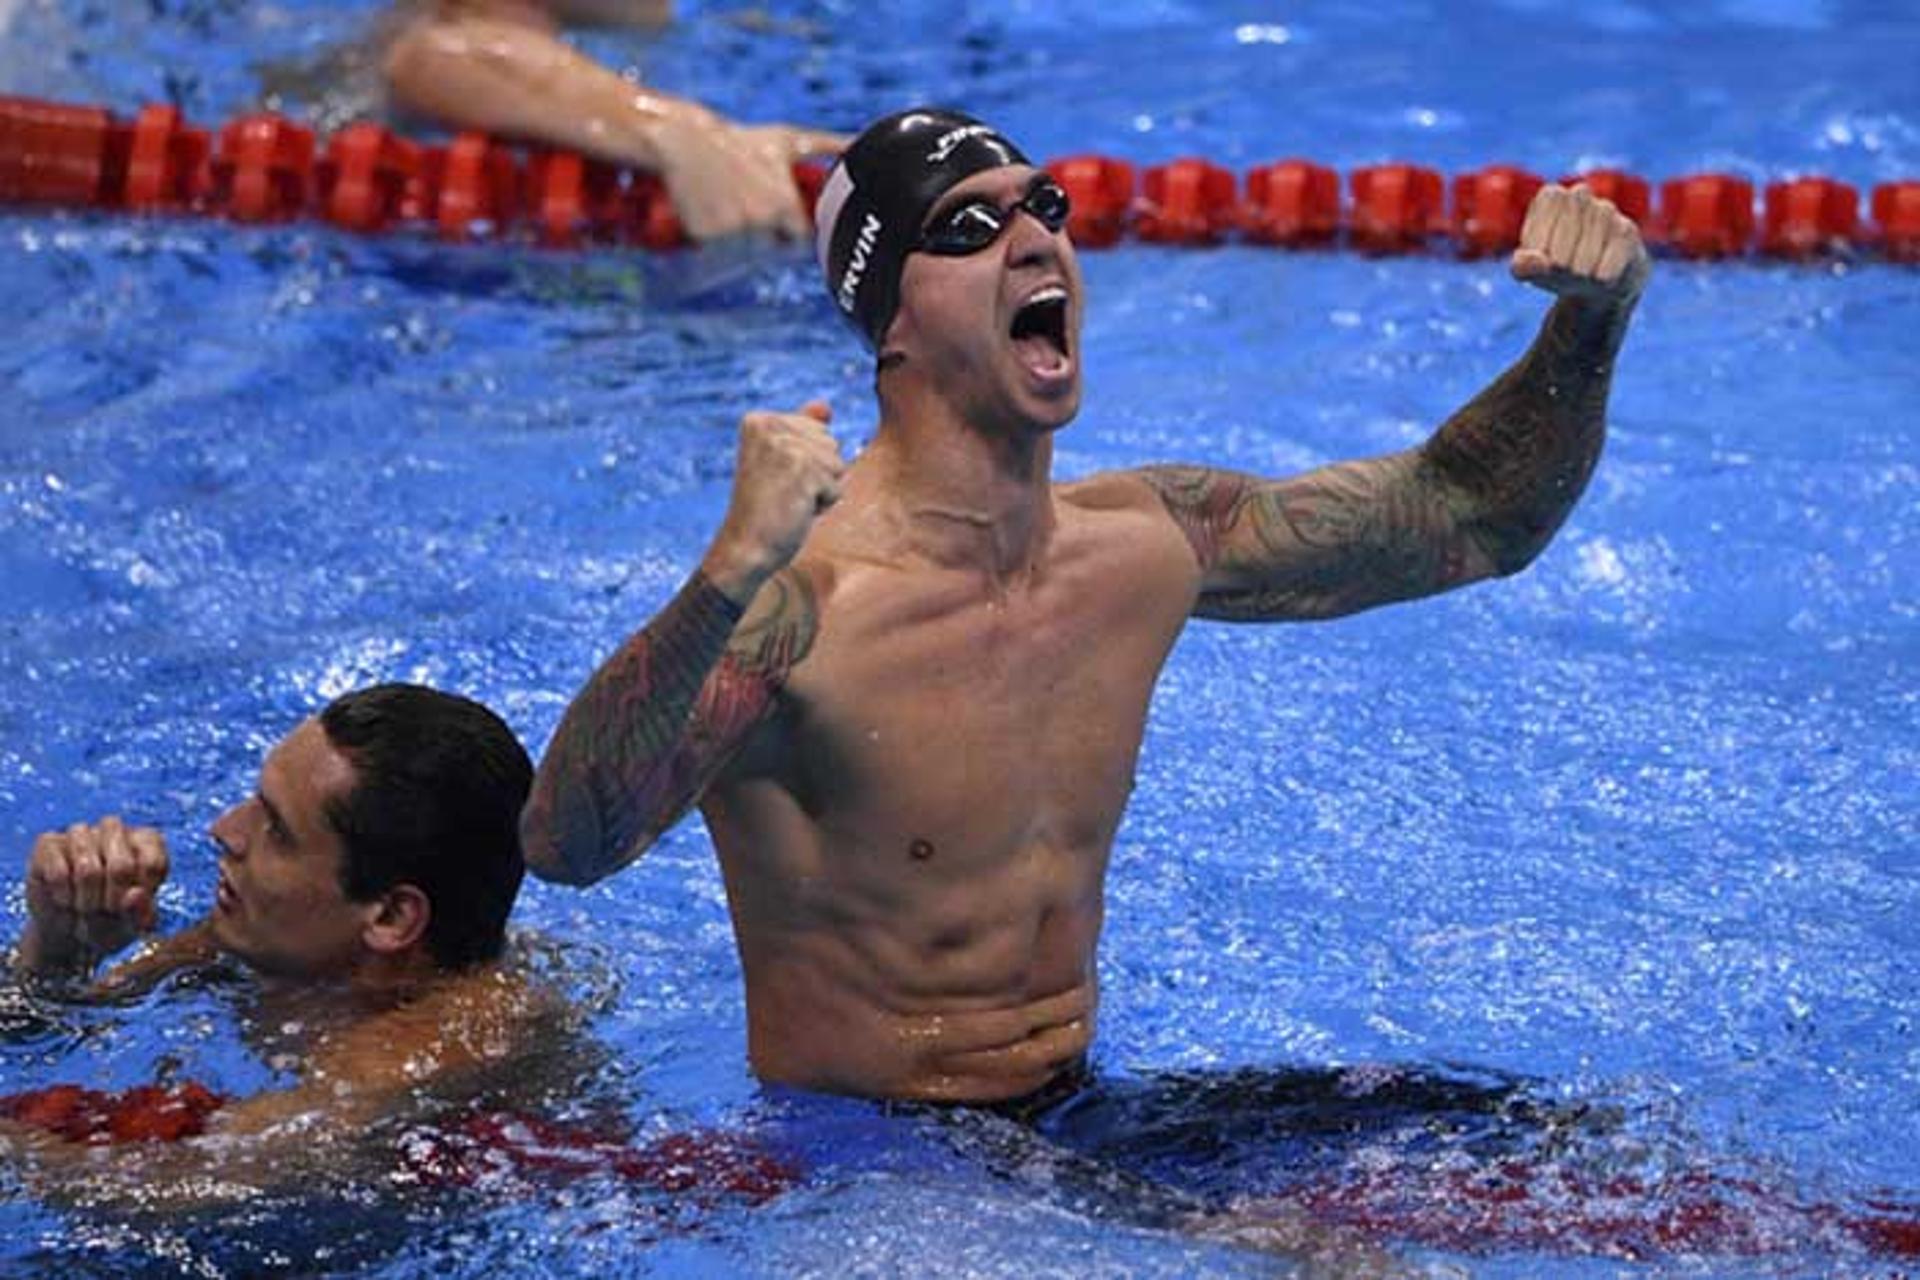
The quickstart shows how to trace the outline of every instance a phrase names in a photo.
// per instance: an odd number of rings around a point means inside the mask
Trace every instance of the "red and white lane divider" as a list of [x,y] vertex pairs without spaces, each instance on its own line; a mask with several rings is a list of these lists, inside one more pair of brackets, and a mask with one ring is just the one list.
[[[0,96],[0,205],[108,210],[269,223],[313,217],[362,234],[423,228],[445,239],[521,238],[554,248],[603,243],[666,250],[689,243],[660,181],[649,173],[620,170],[567,151],[513,147],[481,133],[461,133],[445,146],[415,143],[371,122],[351,125],[324,139],[275,113],[243,114],[216,130],[194,127],[172,106],[150,105],[129,122],[99,108]],[[1368,254],[1399,254],[1448,247],[1469,258],[1503,254],[1516,245],[1526,206],[1546,177],[1502,164],[1446,179],[1438,170],[1407,164],[1368,166],[1342,177],[1331,168],[1298,158],[1260,166],[1241,175],[1200,158],[1143,168],[1113,157],[1079,154],[1046,165],[1073,198],[1071,231],[1079,246],[1099,249],[1129,238],[1154,244],[1204,246],[1232,240],[1297,248],[1347,246]],[[1920,180],[1892,181],[1873,188],[1864,217],[1856,187],[1812,174],[1768,183],[1757,208],[1753,183],[1725,173],[1692,174],[1653,185],[1630,172],[1600,170],[1559,179],[1584,183],[1632,217],[1655,246],[1688,259],[1731,259],[1754,253],[1788,259],[1874,252],[1891,261],[1920,264]],[[810,213],[825,175],[821,166],[800,164],[793,171]]]

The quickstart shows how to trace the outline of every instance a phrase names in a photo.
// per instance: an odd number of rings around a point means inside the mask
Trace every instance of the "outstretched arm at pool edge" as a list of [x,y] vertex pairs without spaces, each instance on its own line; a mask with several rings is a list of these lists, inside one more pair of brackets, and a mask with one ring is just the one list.
[[741,423],[738,461],[728,515],[699,569],[663,611],[602,664],[569,706],[538,770],[520,828],[527,865],[543,879],[590,884],[633,861],[683,814],[770,713],[788,672],[804,658],[815,632],[813,595],[805,576],[787,567],[817,515],[837,499],[845,462],[826,427],[828,408],[816,401],[795,414],[751,413]]
[[1330,466],[1279,482],[1198,467],[1155,467],[1136,473],[1154,489],[1195,550],[1202,572],[1195,615],[1230,620],[1297,620],[1337,616],[1520,571],[1543,549],[1579,498],[1600,455],[1615,358],[1651,266],[1637,229],[1611,205],[1584,191],[1548,186],[1534,200],[1511,265],[1515,277],[1557,296],[1538,336],[1522,358],[1454,415],[1421,447],[1398,454]]
[[[724,118],[699,103],[640,86],[567,45],[541,4],[440,1],[409,18],[388,43],[382,67],[392,95],[402,106],[455,128],[478,129],[578,151],[609,163],[641,168],[660,174],[688,235],[700,242],[751,231],[804,239],[808,225],[790,167],[805,156],[838,151],[845,141],[838,135],[780,124],[747,127]],[[620,5],[544,5],[564,17],[612,17]],[[669,6],[661,4],[656,19],[666,22]]]

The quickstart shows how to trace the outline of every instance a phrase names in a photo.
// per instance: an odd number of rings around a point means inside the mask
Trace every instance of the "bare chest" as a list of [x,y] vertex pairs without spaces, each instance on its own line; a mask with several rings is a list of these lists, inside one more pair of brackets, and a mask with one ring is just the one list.
[[851,832],[928,845],[969,849],[981,855],[1035,848],[1105,848],[1127,799],[1152,688],[1178,623],[1064,581],[1026,594],[981,598],[965,592],[861,595],[824,627],[818,647],[791,687],[785,754],[795,795],[828,826],[843,815]]

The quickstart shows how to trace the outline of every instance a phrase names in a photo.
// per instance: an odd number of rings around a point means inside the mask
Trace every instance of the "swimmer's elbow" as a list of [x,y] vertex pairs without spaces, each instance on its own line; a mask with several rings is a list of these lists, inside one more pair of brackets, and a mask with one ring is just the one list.
[[581,888],[590,886],[600,878],[587,869],[567,860],[555,846],[542,844],[523,838],[523,849],[527,870],[541,881]]
[[548,799],[536,791],[520,814],[520,854],[526,858],[526,867],[535,877],[553,885],[573,885],[578,889],[585,889],[605,873],[583,854],[588,846],[576,830],[568,840],[568,827],[578,827],[579,823],[564,823],[558,819]]
[[1552,538],[1553,530],[1541,531],[1506,529],[1483,526],[1468,530],[1467,542],[1469,546],[1467,581],[1490,578],[1506,578],[1516,576],[1531,566],[1538,558]]
[[440,47],[444,34],[439,29],[441,20],[427,13],[410,20],[388,40],[380,61],[381,74],[389,95],[404,109],[426,115],[437,115],[441,95],[435,91],[435,82],[443,57]]
[[523,847],[527,869],[539,880],[583,889],[596,883],[608,874],[612,866],[599,860],[578,856],[578,851],[569,851],[557,842],[528,839],[523,834]]
[[479,30],[461,17],[427,13],[408,21],[387,41],[379,66],[389,94],[402,108],[456,126],[488,127],[489,101],[510,80],[517,62],[515,42],[504,33]]
[[640,853],[642,848],[633,849],[623,858],[607,859],[597,820],[564,820],[556,815],[544,797],[536,794],[523,811],[519,828],[525,867],[539,880],[579,887],[589,887]]

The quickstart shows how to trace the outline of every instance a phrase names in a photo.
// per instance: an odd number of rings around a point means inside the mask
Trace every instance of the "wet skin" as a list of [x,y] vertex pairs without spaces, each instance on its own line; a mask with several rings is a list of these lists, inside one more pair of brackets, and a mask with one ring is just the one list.
[[[337,1170],[367,1126],[387,1117],[466,1095],[503,1079],[516,1060],[552,1041],[568,1019],[558,1003],[497,963],[444,971],[424,948],[425,911],[432,909],[418,889],[406,884],[368,901],[354,901],[342,889],[343,843],[326,816],[327,806],[355,785],[353,764],[332,746],[318,720],[309,719],[275,746],[264,762],[253,794],[223,813],[211,830],[223,853],[212,912],[199,923],[154,943],[74,996],[125,1000],[174,973],[233,956],[258,973],[244,1028],[262,1058],[296,1062],[298,1083],[230,1102],[211,1116],[208,1139],[115,1153],[113,1161],[88,1160],[88,1150],[0,1121],[0,1148],[45,1175],[48,1194],[78,1194],[74,1179],[83,1167],[101,1183],[87,1192],[152,1208],[189,1205]],[[108,820],[41,837],[29,866],[30,925],[21,945],[21,968],[35,976],[86,980],[99,956],[89,939],[107,939],[111,951],[151,924],[151,902],[169,868],[158,833]]]
[[[703,809],[721,861],[745,972],[751,1060],[762,1078],[810,1088],[888,1098],[990,1101],[1030,1094],[1084,1054],[1093,1036],[1097,947],[1109,850],[1129,795],[1153,683],[1188,617],[1288,622],[1333,617],[1520,570],[1541,550],[1579,496],[1598,457],[1614,358],[1647,272],[1635,230],[1604,202],[1554,187],[1537,198],[1514,274],[1560,297],[1529,352],[1418,448],[1275,481],[1197,466],[1153,466],[1054,485],[1051,437],[1078,409],[1082,285],[1070,242],[1019,212],[991,245],[966,257],[908,256],[899,311],[882,344],[880,431],[844,471],[818,405],[797,414],[748,414],[729,517],[687,589],[605,663],[576,697],[543,760],[522,826],[531,869],[584,884],[624,867],[694,802]],[[1007,209],[1024,194],[1033,170],[1015,165],[969,177],[931,213],[979,196]],[[1034,300],[1061,293],[1065,310],[1032,324]]]

